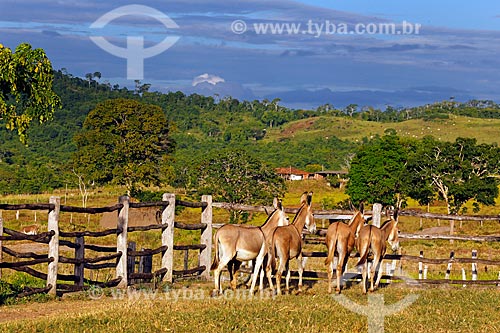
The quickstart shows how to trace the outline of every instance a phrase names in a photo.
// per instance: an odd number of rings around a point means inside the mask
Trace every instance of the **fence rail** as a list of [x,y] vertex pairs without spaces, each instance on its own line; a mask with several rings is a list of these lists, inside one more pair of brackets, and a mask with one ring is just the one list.
[[[190,202],[176,199],[174,194],[164,194],[162,201],[141,203],[131,203],[127,197],[120,197],[119,203],[105,207],[89,207],[85,208],[61,205],[57,197],[51,197],[49,204],[0,204],[0,210],[46,210],[49,215],[48,231],[37,235],[29,235],[4,227],[0,216],[0,278],[2,267],[25,272],[39,278],[46,280],[46,287],[37,290],[52,293],[82,290],[85,283],[107,286],[125,287],[135,281],[154,280],[172,281],[174,277],[196,276],[208,279],[211,260],[213,229],[221,226],[212,223],[212,208],[216,208],[270,213],[273,207],[222,203],[213,203],[211,196],[203,196],[201,202]],[[100,231],[67,231],[59,230],[59,212],[94,214],[117,212],[117,227]],[[420,264],[448,264],[453,263],[495,265],[500,265],[500,261],[470,258],[435,259],[404,255],[388,255],[383,259],[416,262]],[[465,216],[425,213],[413,210],[402,210],[399,215],[432,219],[456,221],[500,221],[500,215]],[[128,213],[130,209],[148,208],[157,206],[162,219],[159,223],[146,226],[128,226]],[[161,234],[161,246],[155,249],[136,250],[127,240],[128,233],[149,231],[156,230]],[[488,242],[500,242],[500,236],[474,236],[403,234],[399,235],[403,239],[437,239]],[[15,251],[1,243],[20,240],[49,244],[49,254]],[[193,208],[201,208],[200,223],[184,223],[175,221],[175,209],[177,205]],[[200,244],[174,244],[175,230],[200,231]],[[342,210],[316,210],[314,214],[316,218],[335,220],[349,219],[353,212]],[[96,281],[86,278],[84,272],[90,270],[115,269],[115,277],[109,281]],[[87,244],[87,239],[111,236],[116,235],[116,246]],[[184,251],[184,270],[173,270],[174,251]],[[325,230],[320,230],[316,236],[306,235],[306,241],[316,244],[323,244]],[[198,252],[198,267],[188,267],[189,250]],[[74,265],[74,274],[59,274],[58,264]],[[75,253],[74,258],[60,255],[60,245],[74,249]],[[153,255],[161,255],[161,264],[154,272],[152,269],[152,259]],[[326,252],[311,252],[303,251],[305,257],[326,257]],[[325,272],[308,272],[304,275],[319,279],[325,276]],[[41,272],[31,267],[37,265],[47,265],[47,273]],[[6,262],[3,257],[3,252],[12,258],[28,260]],[[96,252],[97,256],[87,258],[85,250]],[[286,208],[285,213],[297,213],[297,208]],[[440,280],[427,280],[421,283],[433,284]],[[57,283],[57,281],[75,282],[73,285]],[[134,271],[137,264],[136,258],[139,258],[139,272]]]
[[[125,287],[137,280],[143,281],[159,279],[171,282],[173,277],[194,276],[209,277],[207,268],[210,262],[212,235],[211,196],[203,196],[202,202],[189,202],[176,199],[174,194],[165,194],[162,202],[130,203],[128,197],[120,197],[118,204],[105,207],[93,207],[85,208],[61,205],[58,197],[50,197],[50,204],[18,204],[14,205],[0,204],[1,210],[46,210],[49,214],[48,231],[37,235],[29,235],[3,227],[3,221],[0,217],[0,278],[2,267],[24,272],[47,281],[46,287],[36,290],[51,294],[82,290],[86,282],[102,286],[114,286]],[[118,212],[117,227],[101,231],[79,231],[69,232],[59,230],[59,212],[96,214],[114,211]],[[149,231],[147,230],[158,230],[161,234],[162,245],[155,249],[134,250],[128,247],[127,237],[128,233]],[[161,223],[145,226],[128,226],[128,210],[149,207],[159,207],[161,214]],[[174,251],[199,251],[199,266],[190,269],[185,262],[185,270],[173,270]],[[40,254],[32,252],[17,252],[2,243],[22,240],[49,244],[48,254]],[[175,205],[202,209],[201,222],[192,224],[175,222]],[[197,231],[201,232],[201,244],[174,245],[174,229]],[[110,281],[95,281],[85,278],[85,269],[95,270],[106,268],[116,269],[115,278]],[[117,246],[106,246],[86,243],[86,238],[95,238],[117,235]],[[74,274],[61,274],[58,270],[58,264],[69,264],[74,266]],[[61,256],[60,249],[63,245],[75,250],[75,257]],[[161,266],[152,273],[153,255],[162,255]],[[47,273],[36,270],[29,266],[48,264]],[[109,254],[93,257],[87,257],[84,250]],[[13,260],[6,262],[2,256],[3,252],[14,259],[31,259],[29,260]],[[139,272],[135,272],[136,258],[140,258]],[[56,281],[67,281],[74,282],[73,286]],[[73,242],[67,239],[73,237]]]

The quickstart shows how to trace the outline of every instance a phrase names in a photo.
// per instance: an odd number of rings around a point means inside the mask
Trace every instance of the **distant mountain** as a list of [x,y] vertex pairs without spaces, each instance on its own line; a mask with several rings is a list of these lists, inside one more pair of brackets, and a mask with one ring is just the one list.
[[186,95],[195,94],[206,96],[210,96],[219,95],[220,98],[230,96],[239,100],[252,100],[257,99],[250,89],[244,87],[240,84],[235,82],[228,82],[219,77],[207,74],[204,74],[197,77],[193,80],[193,85],[182,90]]
[[271,100],[277,97],[281,99],[282,104],[292,108],[297,108],[314,109],[318,106],[328,103],[338,108],[344,107],[350,104],[357,104],[360,106],[372,106],[378,108],[385,109],[386,105],[411,107],[450,99],[450,97],[454,97],[456,101],[466,101],[475,98],[466,92],[450,88],[436,87],[416,87],[404,90],[392,91],[357,90],[355,91],[333,91],[327,88],[315,90],[299,90],[285,91],[267,95],[263,97]]

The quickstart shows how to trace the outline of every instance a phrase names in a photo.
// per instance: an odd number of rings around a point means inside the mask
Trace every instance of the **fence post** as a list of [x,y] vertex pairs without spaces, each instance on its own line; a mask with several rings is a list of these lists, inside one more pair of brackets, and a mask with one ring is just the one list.
[[[423,262],[421,261],[418,262],[418,267],[419,271],[418,273],[420,281],[423,277]],[[423,251],[420,251],[419,258],[423,258]]]
[[[0,211],[0,236],[3,236],[3,224],[2,211]],[[1,264],[3,259],[2,256],[3,252],[2,247],[2,241],[0,238],[0,262]],[[2,277],[2,270],[0,267],[0,280]]]
[[[477,267],[477,262],[473,262],[472,265],[472,280],[475,281],[477,280],[477,274],[478,276]],[[472,259],[477,259],[477,250],[472,250]]]
[[127,275],[129,279],[129,281],[131,285],[137,282],[129,277],[134,273],[135,273],[135,268],[136,260],[135,256],[131,255],[128,254],[129,251],[136,251],[136,243],[134,242],[129,242],[127,246]]
[[162,263],[161,267],[168,269],[162,280],[168,282],[173,282],[173,256],[174,250],[173,246],[174,240],[175,218],[175,194],[168,193],[164,193],[162,200],[170,203],[164,208],[162,215],[162,224],[166,224],[167,228],[163,229],[162,234],[162,246],[167,246],[166,250],[162,256]]
[[60,197],[51,196],[49,200],[49,204],[54,204],[54,209],[49,211],[48,218],[48,231],[54,231],[54,235],[50,238],[49,245],[48,257],[55,259],[48,264],[47,282],[46,283],[47,286],[51,285],[51,289],[47,292],[50,295],[56,296],[57,286],[57,275],[58,271],[59,251],[59,229],[58,225],[60,206]]
[[450,277],[452,267],[452,263],[454,259],[454,251],[451,251],[450,254],[450,259],[447,266],[447,270],[445,275],[445,279],[447,279],[447,281]]
[[118,212],[118,217],[117,228],[119,232],[117,236],[117,252],[121,252],[122,254],[118,261],[116,269],[116,278],[121,277],[122,278],[117,287],[120,288],[127,288],[128,284],[127,267],[127,241],[129,201],[129,196],[119,196],[119,203],[124,205]]
[[378,203],[374,203],[376,204],[373,204],[372,213],[372,224],[380,228],[381,224],[381,218],[382,204]]
[[200,250],[200,266],[205,266],[206,268],[200,276],[203,278],[208,279],[210,278],[211,254],[212,250],[212,241],[213,237],[212,232],[212,195],[202,195],[202,202],[206,202],[207,206],[202,208],[201,223],[206,225],[206,228],[202,230],[200,243],[206,245],[205,249]]
[[75,241],[76,241],[77,246],[75,249],[75,259],[80,260],[81,260],[81,263],[75,264],[74,271],[74,275],[80,278],[76,283],[77,286],[82,287],[84,286],[84,265],[85,254],[84,256],[85,250],[85,245],[84,236],[77,236]]

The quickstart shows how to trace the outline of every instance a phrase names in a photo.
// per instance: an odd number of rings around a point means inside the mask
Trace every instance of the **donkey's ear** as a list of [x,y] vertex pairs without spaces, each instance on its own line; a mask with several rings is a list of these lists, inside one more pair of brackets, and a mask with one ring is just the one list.
[[394,212],[393,218],[397,223],[398,221],[399,213],[399,209],[395,209]]
[[311,206],[312,202],[312,197],[313,193],[312,191],[308,193],[307,198],[307,202],[308,206]]
[[364,211],[364,204],[365,203],[361,202],[359,208],[359,210],[363,215]]
[[273,200],[273,207],[276,209],[278,209],[279,201],[277,197],[276,196]]
[[283,210],[282,200],[280,199],[276,200],[278,201],[277,204],[277,209],[282,210]]
[[303,204],[307,203],[308,199],[308,192],[304,192],[301,196],[300,201],[301,204]]

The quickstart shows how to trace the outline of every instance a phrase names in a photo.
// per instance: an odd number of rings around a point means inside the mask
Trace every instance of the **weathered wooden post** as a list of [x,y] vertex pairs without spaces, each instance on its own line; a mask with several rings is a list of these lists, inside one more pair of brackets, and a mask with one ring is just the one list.
[[[478,276],[477,267],[477,262],[473,262],[472,265],[472,280],[475,281],[477,280],[477,274]],[[477,259],[477,250],[472,250],[472,259]]]
[[372,213],[372,224],[380,228],[381,224],[381,220],[382,204],[378,203],[374,203],[376,204],[373,204]]
[[136,264],[135,260],[136,260],[134,255],[129,255],[129,252],[135,252],[136,250],[136,243],[134,242],[129,242],[127,246],[127,275],[129,279],[129,283],[132,284],[137,282],[129,278],[134,272],[135,274],[135,264]]
[[447,270],[446,272],[445,279],[449,279],[450,277],[452,267],[452,263],[454,259],[454,251],[451,251],[450,254],[450,259],[447,266]]
[[[453,236],[454,234],[454,230],[455,222],[454,220],[450,220],[450,236]],[[454,242],[454,240],[452,239],[450,239],[450,244],[453,244]]]
[[[3,236],[3,224],[2,211],[0,211],[0,236]],[[3,253],[2,248],[2,241],[0,238],[0,263],[1,263],[3,259],[2,256]],[[2,276],[2,270],[0,267],[0,279]]]
[[173,268],[174,240],[175,218],[175,194],[168,193],[164,193],[162,201],[166,201],[169,203],[163,211],[162,216],[162,224],[167,225],[167,226],[162,232],[162,246],[167,246],[167,248],[164,252],[162,256],[162,261],[161,268],[166,268],[167,271],[162,280],[168,282],[173,282]]
[[[418,267],[419,271],[418,273],[420,281],[423,277],[423,262],[421,261],[418,262]],[[422,259],[423,257],[423,251],[420,251],[419,258]]]
[[119,232],[117,236],[117,252],[121,252],[121,256],[118,260],[116,268],[116,278],[121,277],[122,278],[117,287],[120,288],[127,288],[128,284],[127,265],[127,234],[128,228],[129,196],[119,196],[119,203],[124,206],[118,211],[118,215],[117,228]]
[[200,266],[205,266],[206,268],[200,276],[203,278],[208,279],[210,278],[211,254],[212,250],[212,241],[213,237],[212,232],[212,195],[202,195],[202,202],[206,202],[207,206],[203,207],[201,217],[201,223],[206,225],[206,228],[202,230],[200,242],[207,246],[200,251]]
[[52,286],[48,293],[50,295],[56,296],[57,284],[58,265],[59,259],[59,229],[58,225],[60,206],[60,197],[50,196],[49,203],[54,205],[54,209],[49,211],[48,220],[48,232],[53,231],[54,233],[49,242],[48,258],[53,258],[53,261],[48,263],[48,270],[47,277],[46,286]]
[[74,269],[74,275],[78,277],[79,277],[79,279],[76,283],[77,286],[82,287],[84,286],[84,274],[85,244],[84,237],[83,235],[81,236],[77,236],[75,240],[77,246],[75,249],[75,259],[76,259],[82,262],[75,264]]

